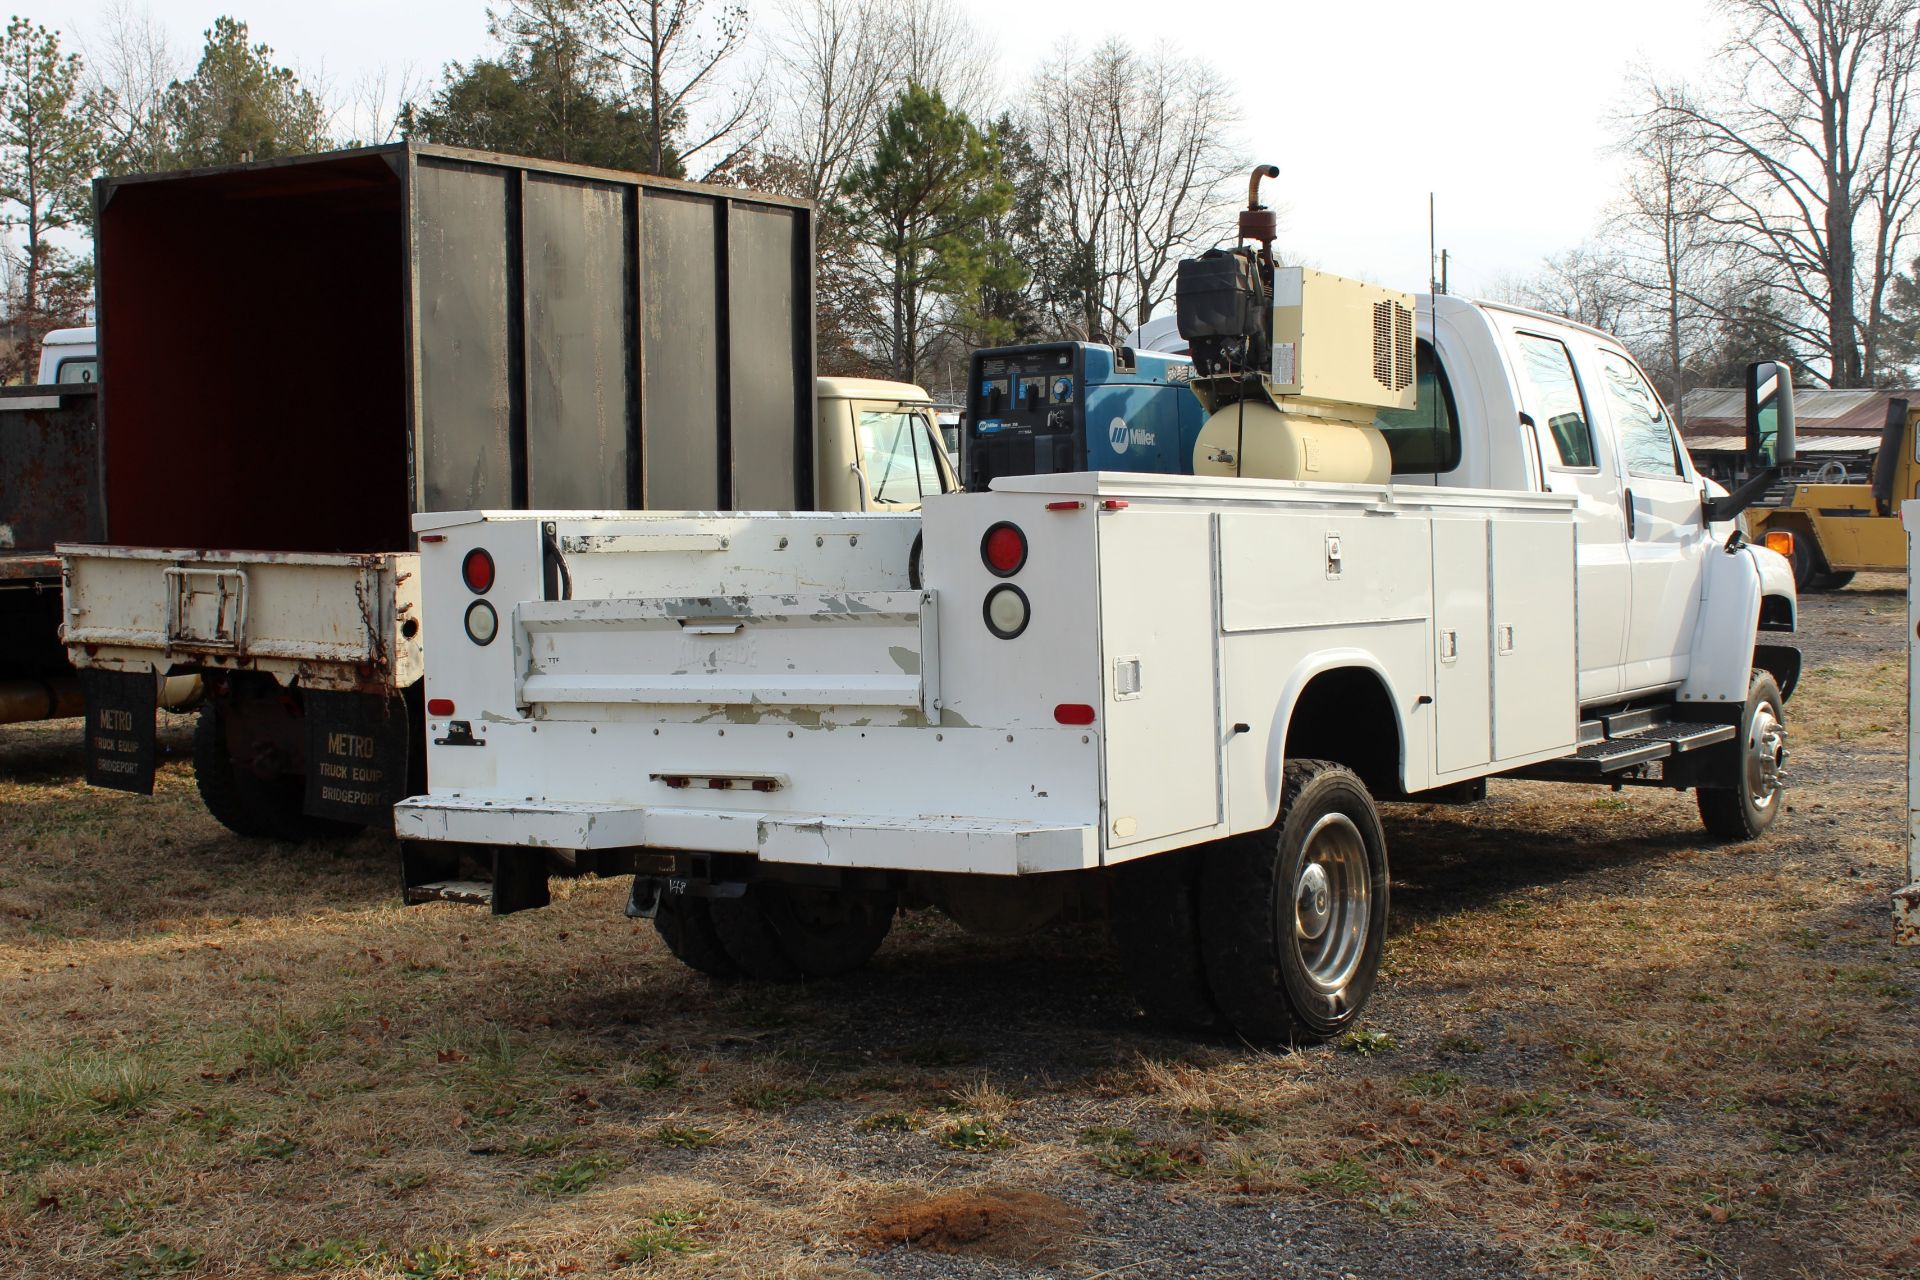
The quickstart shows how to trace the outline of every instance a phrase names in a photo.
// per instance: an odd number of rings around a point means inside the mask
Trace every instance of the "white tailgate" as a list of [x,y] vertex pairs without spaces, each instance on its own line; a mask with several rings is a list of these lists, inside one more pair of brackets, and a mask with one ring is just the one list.
[[65,573],[65,642],[77,666],[127,670],[163,670],[178,663],[244,667],[300,677],[311,688],[402,687],[421,675],[418,556],[408,553],[288,553],[204,551],[66,545],[59,548]]
[[937,669],[932,593],[920,591],[851,591],[810,594],[522,602],[517,608],[518,631],[527,650],[518,703],[551,707],[570,704],[741,705],[914,708],[933,716]]

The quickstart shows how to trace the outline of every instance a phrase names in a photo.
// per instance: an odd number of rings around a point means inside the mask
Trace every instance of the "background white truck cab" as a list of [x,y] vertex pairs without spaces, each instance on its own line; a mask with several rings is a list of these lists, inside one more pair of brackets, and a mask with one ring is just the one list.
[[[593,866],[636,872],[633,906],[690,965],[775,978],[839,972],[872,953],[899,903],[930,903],[989,931],[1109,908],[1143,1001],[1153,1012],[1269,1040],[1329,1035],[1357,1017],[1378,963],[1386,910],[1385,842],[1371,796],[1470,799],[1494,773],[1698,789],[1709,829],[1744,839],[1778,813],[1783,689],[1799,672],[1795,650],[1756,643],[1757,629],[1791,629],[1794,593],[1785,561],[1709,527],[1707,498],[1646,379],[1607,336],[1544,316],[1450,298],[1404,300],[1377,290],[1348,311],[1388,326],[1378,425],[1354,425],[1351,403],[1316,416],[1314,380],[1334,364],[1332,319],[1298,353],[1298,377],[1224,380],[1208,394],[1273,396],[1229,448],[1203,434],[1195,457],[1252,456],[1251,432],[1282,434],[1305,477],[1072,474],[999,480],[991,492],[931,498],[920,517],[463,512],[418,516],[428,634],[429,791],[397,808],[401,835],[492,861],[496,912],[545,902],[544,850],[592,850]],[[1381,472],[1362,481],[1307,474],[1345,455]],[[1362,369],[1377,331],[1351,334]]]

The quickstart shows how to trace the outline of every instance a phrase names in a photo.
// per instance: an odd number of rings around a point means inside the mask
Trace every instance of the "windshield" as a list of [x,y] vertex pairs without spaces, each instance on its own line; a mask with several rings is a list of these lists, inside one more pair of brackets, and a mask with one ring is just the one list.
[[941,447],[931,420],[924,411],[902,406],[898,407],[861,409],[857,417],[858,442],[870,498],[877,505],[918,505],[925,495],[940,493],[948,489],[938,459]]

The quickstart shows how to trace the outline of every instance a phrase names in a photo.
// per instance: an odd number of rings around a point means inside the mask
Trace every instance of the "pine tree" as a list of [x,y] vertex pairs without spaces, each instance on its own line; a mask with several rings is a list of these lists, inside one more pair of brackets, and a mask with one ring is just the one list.
[[1012,254],[1004,240],[990,239],[987,228],[1012,205],[1012,189],[1002,174],[997,147],[960,112],[949,109],[939,94],[913,83],[901,94],[882,121],[871,158],[848,174],[842,185],[843,213],[867,257],[884,313],[873,317],[873,327],[895,378],[917,383],[925,351],[939,331],[939,305],[975,299],[989,282],[1004,285]]

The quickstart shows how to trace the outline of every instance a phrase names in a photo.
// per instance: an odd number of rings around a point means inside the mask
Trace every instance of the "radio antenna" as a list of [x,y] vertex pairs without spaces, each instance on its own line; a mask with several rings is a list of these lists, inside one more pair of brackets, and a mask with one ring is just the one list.
[[[1436,368],[1435,380],[1438,387],[1438,351],[1437,298],[1446,288],[1446,261],[1444,253],[1437,251],[1437,221],[1435,192],[1429,191],[1429,264],[1430,282],[1429,305],[1429,345]],[[1433,482],[1437,486],[1439,474],[1439,430],[1437,406],[1430,405],[1429,459],[1433,467]],[[1415,343],[1415,378],[1416,412],[1418,408],[1419,385],[1418,378],[1418,341]],[[1433,278],[1438,258],[1438,278]]]

